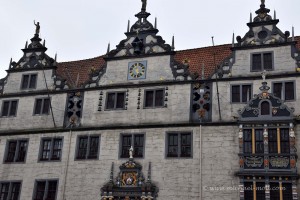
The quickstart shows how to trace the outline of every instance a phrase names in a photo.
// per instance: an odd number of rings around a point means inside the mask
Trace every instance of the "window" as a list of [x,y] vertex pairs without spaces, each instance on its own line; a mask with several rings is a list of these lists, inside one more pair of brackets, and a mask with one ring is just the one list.
[[273,56],[272,52],[267,52],[265,53],[258,53],[252,54],[251,70],[254,71],[272,70],[273,68]]
[[22,79],[21,88],[22,89],[34,89],[36,88],[37,74],[26,74],[28,75],[23,75]]
[[273,83],[273,92],[274,96],[275,96],[283,100],[295,100],[295,85],[293,81],[289,82],[279,82]]
[[289,130],[288,128],[279,128],[277,129],[270,129],[268,130],[269,148],[269,153],[277,153],[275,154],[284,153],[290,153]]
[[261,104],[261,115],[270,115],[270,103],[267,101],[263,101]]
[[78,139],[77,151],[76,155],[76,159],[96,159],[98,158],[99,148],[99,136],[79,136]]
[[124,109],[125,107],[125,92],[109,92],[111,93],[107,93],[106,108],[107,109]]
[[2,110],[1,116],[3,117],[7,117],[16,116],[17,110],[18,100],[11,100],[9,101],[3,101]]
[[56,195],[57,191],[58,181],[56,180],[38,180],[40,181],[36,181],[35,188],[34,200],[54,200],[56,199]]
[[261,129],[256,129],[255,132],[255,152],[258,153],[264,153],[264,143],[263,130]]
[[162,89],[159,89],[155,90],[146,90],[145,93],[145,100],[144,107],[147,108],[162,107],[164,106],[163,101],[164,103],[164,90]]
[[3,200],[19,200],[20,191],[21,187],[21,182],[0,182],[0,199]]
[[41,142],[40,160],[41,161],[46,161],[61,160],[62,151],[62,147],[63,139],[61,138],[43,138]]
[[37,115],[45,115],[49,114],[50,103],[50,99],[48,98],[39,98],[41,99],[36,99],[35,104],[34,114]]
[[131,147],[132,145],[133,149],[133,157],[138,158],[142,158],[144,155],[144,134],[122,134],[121,137],[121,153],[120,157],[123,158],[129,158],[129,150]]
[[192,134],[190,133],[168,133],[167,136],[167,157],[192,157]]
[[252,92],[251,85],[247,85],[249,84],[245,85],[232,85],[231,88],[231,99],[232,103],[245,103],[250,100]]
[[6,149],[5,160],[6,163],[17,162],[25,162],[28,141],[26,140],[11,140],[9,141],[8,141]]
[[[244,154],[245,153],[254,153],[252,154],[259,153],[264,153],[263,130],[264,129],[244,129],[243,134]],[[252,143],[254,140],[255,144]],[[256,146],[253,146],[254,145]]]

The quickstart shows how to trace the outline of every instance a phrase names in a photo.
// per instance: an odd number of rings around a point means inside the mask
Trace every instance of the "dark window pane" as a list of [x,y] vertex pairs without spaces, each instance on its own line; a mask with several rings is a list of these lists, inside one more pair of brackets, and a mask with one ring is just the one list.
[[41,160],[49,160],[50,156],[51,148],[51,140],[43,140],[43,141]]
[[277,129],[269,129],[268,132],[268,136],[269,144],[268,142],[269,148],[269,153],[278,153],[277,136]]
[[16,153],[17,145],[17,141],[11,141],[10,143],[9,141],[8,147],[8,151],[7,155],[6,162],[13,162],[14,160],[15,155]]
[[288,153],[290,152],[289,137],[289,129],[280,129],[280,137],[281,153]]
[[2,116],[8,116],[8,114],[10,102],[7,102],[7,101],[3,103],[2,114]]
[[244,133],[243,132],[244,147],[244,153],[252,153],[252,130],[245,130],[243,131]]
[[22,86],[21,84],[21,89],[27,89],[28,87],[29,79],[29,75],[23,75]]
[[36,99],[35,110],[34,114],[41,114],[42,104],[42,99]]
[[18,156],[16,161],[19,162],[24,162],[25,160],[27,148],[27,141],[19,141],[19,143]]
[[256,148],[255,152],[258,153],[264,153],[264,148],[263,135],[263,131],[262,129],[258,129],[256,130],[255,131],[255,144]]
[[257,200],[265,200],[265,183],[257,182],[256,185],[256,192]]
[[272,53],[264,53],[263,55],[264,69],[267,70],[272,70],[273,65],[272,64]]
[[189,133],[187,134],[181,134],[181,157],[191,157],[191,134]]
[[21,183],[12,183],[11,193],[11,197],[10,200],[19,200],[19,196],[21,185]]
[[270,106],[269,102],[265,101],[261,103],[261,115],[270,115]]
[[262,66],[260,65],[262,65],[261,54],[253,54],[252,57],[252,70],[254,71],[258,71],[262,70]]
[[125,93],[117,93],[117,97],[116,108],[124,108],[125,97]]
[[274,96],[275,96],[281,99],[282,97],[282,83],[274,83],[273,86],[273,90]]
[[122,135],[122,148],[121,157],[124,158],[129,158],[129,150],[132,144],[131,141],[132,135]]
[[144,135],[134,135],[134,157],[143,157],[144,141]]
[[49,181],[48,184],[48,190],[46,200],[55,200],[56,194],[57,185],[57,181]]
[[87,154],[87,153],[88,137],[80,137],[79,140],[79,146],[77,156],[78,159],[85,159]]
[[154,91],[146,91],[145,103],[145,107],[153,107],[153,101],[154,95]]
[[43,200],[46,188],[46,181],[37,181],[36,193],[35,198],[34,200]]
[[36,81],[37,75],[33,74],[30,76],[30,79],[29,88],[32,89],[36,88]]
[[240,102],[240,86],[238,85],[236,86],[232,86],[232,102]]
[[43,99],[44,103],[43,105],[42,114],[48,114],[49,113],[50,103],[50,99]]
[[242,88],[242,102],[246,102],[250,100],[251,96],[251,85],[243,85]]
[[285,85],[285,100],[293,100],[295,99],[294,92],[294,82],[286,82]]
[[108,93],[107,100],[107,107],[106,105],[107,109],[114,109],[115,107],[115,95],[117,94],[113,93]]
[[0,195],[0,199],[2,200],[6,200],[8,197],[9,187],[9,183],[2,183],[1,186]]
[[178,134],[169,134],[168,137],[168,152],[167,157],[178,157]]
[[62,139],[54,139],[53,142],[53,148],[51,160],[60,160],[61,156],[62,144]]
[[92,158],[97,158],[99,146],[99,138],[98,136],[96,137],[90,137],[90,142],[89,146],[90,144],[89,151],[89,156],[87,157]]
[[10,109],[9,116],[15,116],[16,115],[17,105],[17,101],[11,101],[11,105]]
[[163,90],[156,90],[155,95],[155,107],[159,107],[163,106],[163,100],[164,102],[163,96],[164,98]]
[[270,183],[270,199],[273,200],[280,200],[280,196],[279,183]]
[[283,199],[286,200],[293,200],[292,189],[292,184],[290,183],[283,183],[282,186],[283,190],[282,188],[283,194]]
[[251,182],[247,183],[249,182],[245,182],[244,185],[244,196],[245,196],[244,200],[253,200],[253,195],[254,197],[253,192],[253,183]]

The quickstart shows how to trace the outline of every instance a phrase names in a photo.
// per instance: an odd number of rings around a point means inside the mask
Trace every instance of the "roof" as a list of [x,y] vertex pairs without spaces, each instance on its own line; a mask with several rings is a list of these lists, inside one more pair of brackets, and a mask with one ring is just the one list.
[[[230,49],[231,44],[225,44],[223,45],[213,46],[191,49],[176,51],[175,58],[176,62],[185,63],[189,65],[189,69],[192,74],[197,73],[201,78],[202,71],[202,67],[204,64],[204,74],[205,78],[210,77],[213,73],[215,69],[215,66],[219,64],[232,53]],[[68,85],[75,87],[79,87],[85,82],[89,80],[89,75],[93,69],[93,71],[97,70],[101,68],[105,65],[104,55],[84,60],[65,62],[58,63],[57,67],[57,75],[67,80]],[[300,49],[300,36],[296,36],[294,41],[297,41],[297,48]],[[215,59],[213,58],[215,53]]]

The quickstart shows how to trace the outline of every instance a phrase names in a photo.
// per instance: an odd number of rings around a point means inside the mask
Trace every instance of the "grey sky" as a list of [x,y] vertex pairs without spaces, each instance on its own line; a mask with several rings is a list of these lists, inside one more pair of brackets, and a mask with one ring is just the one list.
[[[48,49],[47,54],[53,58],[57,51],[59,62],[85,59],[95,57],[106,53],[107,45],[110,41],[112,50],[125,36],[124,33],[127,28],[127,20],[130,19],[132,25],[137,19],[133,16],[140,11],[142,5],[141,0],[44,0],[32,0],[28,1],[20,0],[0,0],[0,78],[4,78],[11,56],[15,62],[23,55],[20,49],[24,48],[26,41],[33,37],[35,29],[33,20],[40,21],[41,29],[40,37],[46,40],[46,45]],[[232,33],[243,36],[248,30],[247,24],[249,21],[251,11],[255,17],[255,11],[259,8],[260,0],[181,0],[148,0],[147,11],[152,15],[147,19],[154,24],[155,17],[158,17],[158,25],[159,33],[167,43],[171,44],[171,39],[174,34],[175,38],[175,48],[178,50],[202,47],[211,45],[211,36],[214,36],[215,45],[231,43]],[[273,17],[274,9],[277,11],[277,17],[280,21],[278,26],[283,32],[287,30],[291,32],[293,25],[295,28],[295,35],[300,35],[300,15],[299,10],[300,4],[300,0],[266,0],[266,7],[272,10],[270,13]]]

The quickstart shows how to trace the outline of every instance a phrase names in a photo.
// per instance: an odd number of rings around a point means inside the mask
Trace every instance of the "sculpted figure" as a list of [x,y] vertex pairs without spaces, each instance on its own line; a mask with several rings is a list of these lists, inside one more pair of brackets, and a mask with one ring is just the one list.
[[129,150],[130,159],[134,158],[133,157],[133,147],[131,146]]
[[39,34],[40,30],[40,26],[38,21],[36,24],[34,20],[34,26],[35,24],[36,28],[35,34]]
[[141,0],[142,2],[142,11],[146,11],[147,1],[148,0]]

